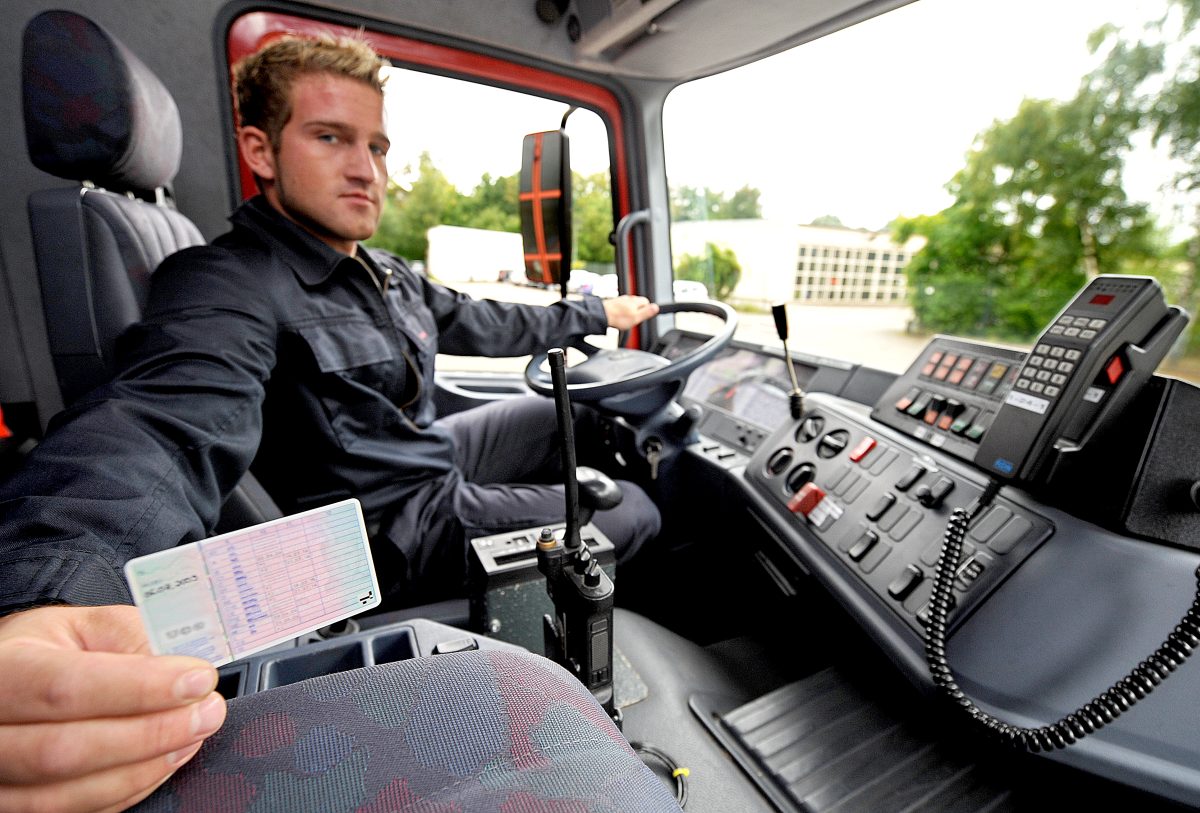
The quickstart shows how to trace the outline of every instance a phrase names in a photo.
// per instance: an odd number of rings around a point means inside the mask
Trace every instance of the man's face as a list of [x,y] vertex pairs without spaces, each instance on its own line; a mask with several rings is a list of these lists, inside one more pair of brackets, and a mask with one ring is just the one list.
[[382,95],[364,83],[350,78],[323,74],[298,76],[291,88],[291,116],[281,133],[278,148],[271,150],[269,177],[258,171],[265,180],[264,194],[273,206],[339,252],[354,255],[357,242],[373,235],[382,214],[387,180],[385,157],[390,144],[385,132]]

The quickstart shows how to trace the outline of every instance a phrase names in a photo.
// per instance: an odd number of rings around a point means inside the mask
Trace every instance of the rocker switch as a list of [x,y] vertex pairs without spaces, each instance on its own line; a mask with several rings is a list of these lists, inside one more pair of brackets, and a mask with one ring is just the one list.
[[904,601],[920,583],[924,577],[923,571],[910,563],[888,586],[888,594],[898,601]]

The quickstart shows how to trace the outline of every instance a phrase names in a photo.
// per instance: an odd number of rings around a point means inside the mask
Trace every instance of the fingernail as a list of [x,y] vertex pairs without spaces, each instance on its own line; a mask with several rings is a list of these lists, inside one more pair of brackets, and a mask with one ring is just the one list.
[[187,747],[171,753],[166,756],[168,764],[173,765],[177,765],[191,758],[199,749],[204,744],[201,742]]
[[217,729],[223,721],[225,714],[225,704],[223,698],[215,695],[203,701],[193,710],[192,721],[192,735],[205,735]]
[[175,695],[182,700],[195,700],[203,697],[212,691],[215,685],[213,670],[197,669],[186,673],[179,678],[175,685]]

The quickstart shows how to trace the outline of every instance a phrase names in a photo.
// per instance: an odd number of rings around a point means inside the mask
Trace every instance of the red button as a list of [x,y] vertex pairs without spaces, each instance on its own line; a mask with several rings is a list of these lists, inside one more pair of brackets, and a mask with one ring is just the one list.
[[1110,383],[1115,385],[1125,372],[1120,356],[1114,356],[1104,370]]
[[825,497],[826,493],[815,484],[810,482],[806,484],[789,499],[787,506],[789,510],[807,517],[812,511]]
[[874,438],[866,437],[850,452],[849,459],[853,462],[858,462],[876,446],[876,442]]

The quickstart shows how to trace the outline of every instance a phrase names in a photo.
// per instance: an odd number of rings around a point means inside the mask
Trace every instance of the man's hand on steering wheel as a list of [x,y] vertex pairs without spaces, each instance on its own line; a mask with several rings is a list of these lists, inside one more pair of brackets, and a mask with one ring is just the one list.
[[617,297],[604,300],[603,304],[606,314],[608,325],[622,331],[627,330],[658,314],[659,306],[643,296],[623,295]]

